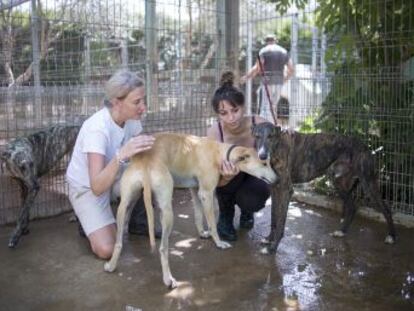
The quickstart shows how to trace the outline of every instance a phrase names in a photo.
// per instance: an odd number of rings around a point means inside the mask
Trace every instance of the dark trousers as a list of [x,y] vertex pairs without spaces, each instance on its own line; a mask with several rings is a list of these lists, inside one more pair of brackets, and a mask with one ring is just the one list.
[[143,198],[143,194],[141,196],[134,206],[131,215],[129,224],[130,228],[131,226],[138,229],[139,228],[143,230],[147,229],[147,218],[145,206]]
[[224,186],[215,188],[221,214],[223,210],[234,209],[234,205],[237,204],[240,208],[242,213],[251,213],[256,212],[263,208],[270,195],[270,189],[267,183],[251,175],[241,172],[236,176],[227,184]]

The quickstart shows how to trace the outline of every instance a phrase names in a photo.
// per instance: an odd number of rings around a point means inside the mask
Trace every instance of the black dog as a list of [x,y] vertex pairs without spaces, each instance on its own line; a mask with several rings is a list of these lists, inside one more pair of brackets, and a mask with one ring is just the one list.
[[21,189],[23,204],[20,210],[16,226],[9,240],[8,246],[12,248],[16,246],[22,234],[27,234],[30,214],[30,209],[39,190],[39,178],[50,171],[74,145],[80,126],[74,125],[57,125],[49,128],[32,134],[26,137],[16,138],[7,144],[4,151],[0,153],[0,156],[12,178],[18,181]]
[[373,156],[368,147],[355,138],[332,134],[306,134],[282,132],[280,128],[270,123],[262,123],[252,127],[252,133],[256,140],[256,146],[260,159],[265,160],[270,156],[270,163],[278,175],[279,179],[277,183],[272,186],[271,230],[267,240],[268,245],[261,251],[264,253],[275,252],[282,237],[283,237],[288,207],[293,191],[292,184],[308,182],[325,174],[332,177],[334,185],[343,201],[343,221],[340,231],[335,231],[334,236],[343,236],[347,231],[357,210],[352,193],[359,181],[366,194],[370,196],[377,209],[383,213],[388,225],[389,235],[385,238],[385,243],[394,243],[396,235],[390,208],[383,202],[379,189],[376,170]]

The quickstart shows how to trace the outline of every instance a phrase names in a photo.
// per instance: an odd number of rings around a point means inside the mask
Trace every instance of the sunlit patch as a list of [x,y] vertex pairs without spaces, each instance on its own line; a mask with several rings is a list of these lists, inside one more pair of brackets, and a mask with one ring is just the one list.
[[189,218],[189,215],[185,214],[178,214],[179,219],[180,218],[187,219]]
[[402,284],[401,294],[403,299],[410,300],[414,291],[414,274],[410,272],[407,272],[406,280],[407,281]]
[[196,299],[195,298],[194,303],[197,307],[201,307],[204,306],[208,304],[208,305],[217,304],[221,302],[221,300],[217,298],[209,298],[208,300],[204,299]]
[[295,310],[307,310],[307,307],[312,305],[315,301],[319,299],[318,295],[318,291],[321,285],[317,278],[317,274],[315,272],[312,268],[312,265],[304,263],[297,266],[296,270],[291,272],[293,273],[283,275],[283,281],[284,303],[286,306],[286,310],[294,311]]
[[255,216],[256,218],[260,218],[264,216],[264,214],[262,210],[257,212],[256,211]]
[[288,215],[294,217],[299,218],[297,217],[302,217],[302,213],[300,208],[296,207],[290,207],[288,211]]
[[174,249],[170,251],[170,254],[178,257],[183,258],[183,256],[184,252]]
[[181,248],[189,248],[193,245],[190,245],[196,241],[198,240],[194,238],[189,238],[191,239],[187,239],[179,241],[175,243],[175,246]]
[[303,235],[301,234],[298,234],[291,236],[296,239],[303,239]]
[[287,307],[287,310],[290,311],[300,310],[299,305],[298,297],[296,295],[292,295],[284,298],[284,302]]
[[304,209],[304,212],[308,214],[313,216],[322,217],[322,214],[319,213],[313,210],[309,209]]
[[184,300],[192,297],[194,293],[194,287],[188,282],[177,282],[177,287],[166,294],[165,296],[169,298]]

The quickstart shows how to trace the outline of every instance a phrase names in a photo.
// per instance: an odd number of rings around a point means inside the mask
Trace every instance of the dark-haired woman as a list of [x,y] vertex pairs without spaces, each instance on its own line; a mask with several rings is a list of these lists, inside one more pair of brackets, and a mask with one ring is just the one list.
[[[218,200],[220,214],[218,224],[218,231],[221,238],[232,242],[238,238],[233,223],[236,203],[240,210],[240,228],[251,229],[254,225],[254,213],[263,208],[270,195],[269,187],[265,182],[255,177],[239,171],[231,162],[223,161],[221,169],[221,177],[216,192]],[[263,122],[267,122],[267,120],[257,115],[247,116],[243,93],[238,88],[234,86],[234,74],[231,72],[225,72],[222,76],[220,86],[215,92],[212,99],[212,106],[219,119],[207,130],[207,136],[217,141],[249,147],[254,147],[254,139],[251,133],[251,129],[252,125]]]

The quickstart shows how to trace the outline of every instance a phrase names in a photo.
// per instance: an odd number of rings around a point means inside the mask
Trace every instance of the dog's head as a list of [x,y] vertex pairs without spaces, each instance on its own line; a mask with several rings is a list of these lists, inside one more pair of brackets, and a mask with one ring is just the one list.
[[19,178],[28,182],[33,182],[36,174],[34,165],[33,160],[30,156],[31,154],[30,150],[27,150],[26,146],[19,140],[15,140],[8,144],[5,149],[0,154],[1,159],[4,163],[8,172],[14,177]]
[[256,152],[253,148],[249,148],[240,146],[236,146],[233,150],[230,155],[229,160],[233,162],[240,170],[258,178],[270,184],[274,183],[278,180],[278,176],[271,167],[268,161],[264,161],[260,160]]
[[275,126],[269,122],[260,123],[252,126],[252,135],[255,139],[255,146],[258,155],[261,160],[266,160],[270,158],[271,144],[275,145],[279,139],[281,133],[281,129],[279,126]]

